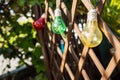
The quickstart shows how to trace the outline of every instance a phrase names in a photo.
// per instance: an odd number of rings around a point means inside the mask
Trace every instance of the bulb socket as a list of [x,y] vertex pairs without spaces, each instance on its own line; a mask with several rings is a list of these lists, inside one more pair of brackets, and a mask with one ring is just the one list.
[[45,18],[45,14],[44,12],[41,16],[41,18]]
[[87,14],[87,20],[90,21],[97,20],[97,13],[95,9],[91,9]]
[[58,8],[56,8],[54,12],[55,16],[61,16],[61,10]]
[[64,41],[62,40],[60,40],[60,44],[64,44]]

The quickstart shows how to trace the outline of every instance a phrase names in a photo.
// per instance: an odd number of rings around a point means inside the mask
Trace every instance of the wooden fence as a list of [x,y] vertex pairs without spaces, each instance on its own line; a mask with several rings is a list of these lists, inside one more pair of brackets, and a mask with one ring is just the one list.
[[[45,26],[44,30],[39,30],[38,33],[38,37],[40,41],[40,43],[42,47],[43,54],[45,58],[45,63],[49,79],[50,80],[110,80],[110,79],[117,80],[117,78],[115,79],[114,76],[116,76],[119,69],[119,65],[120,55],[120,43],[116,36],[114,35],[106,23],[102,18],[101,16],[103,7],[104,7],[105,0],[101,0],[96,8],[98,14],[99,22],[99,27],[101,30],[104,36],[104,38],[106,41],[101,43],[98,47],[94,48],[90,48],[86,46],[85,46],[81,43],[79,43],[81,34],[81,32],[78,27],[77,23],[75,19],[76,18],[75,14],[77,2],[79,0],[73,0],[71,10],[68,10],[68,9],[65,3],[59,0],[57,4],[60,4],[60,7],[63,12],[64,16],[68,19],[68,22],[66,23],[68,30],[68,32],[66,32],[67,38],[65,38],[59,35],[54,34],[51,30],[48,29],[47,24],[46,27]],[[53,10],[50,6],[49,8],[49,1],[47,0],[45,0],[45,4],[46,6],[45,11],[47,19],[45,20],[48,21],[50,15],[53,20],[54,16]],[[93,6],[90,1],[91,0],[81,0],[85,7],[86,7],[88,11],[92,9],[93,7]],[[61,39],[64,40],[64,45],[65,45],[63,54],[62,52],[59,46],[60,46],[60,41]],[[102,51],[103,47],[101,50],[100,46],[104,47],[111,46],[110,48],[105,48],[107,49]],[[76,39],[74,34],[77,34],[78,36]],[[39,12],[35,14],[39,14]],[[120,79],[119,76],[118,79]],[[35,16],[38,17],[40,16]]]

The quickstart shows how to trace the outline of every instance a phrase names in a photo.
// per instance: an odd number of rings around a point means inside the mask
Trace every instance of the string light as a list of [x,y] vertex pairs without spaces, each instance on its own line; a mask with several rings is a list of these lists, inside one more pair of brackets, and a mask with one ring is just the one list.
[[83,44],[89,47],[95,47],[99,45],[101,43],[102,39],[102,33],[99,29],[98,26],[97,13],[95,9],[91,9],[88,13],[87,15],[87,19],[86,26],[83,28],[81,40]]

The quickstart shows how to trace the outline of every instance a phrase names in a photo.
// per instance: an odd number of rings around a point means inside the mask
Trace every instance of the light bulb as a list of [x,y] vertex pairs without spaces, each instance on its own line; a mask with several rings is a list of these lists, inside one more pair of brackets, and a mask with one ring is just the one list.
[[62,19],[61,12],[59,8],[55,9],[54,15],[55,14],[53,23],[52,24],[52,31],[57,34],[61,34],[63,37],[67,37],[66,36],[64,33],[66,29],[66,26]]
[[64,50],[64,41],[62,40],[60,40],[60,48],[63,54]]
[[98,26],[97,13],[95,9],[91,9],[88,13],[87,16],[87,20],[85,28],[84,26],[82,32],[81,40],[83,44],[89,47],[95,47],[99,45],[101,43],[102,39],[102,33],[99,29]]
[[37,30],[43,29],[45,26],[45,14],[46,13],[42,14],[42,16],[38,19],[34,21],[32,25],[33,25],[33,27]]

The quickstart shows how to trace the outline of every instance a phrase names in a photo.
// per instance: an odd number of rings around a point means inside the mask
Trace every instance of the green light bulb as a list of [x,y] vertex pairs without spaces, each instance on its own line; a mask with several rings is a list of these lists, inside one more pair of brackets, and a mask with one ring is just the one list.
[[102,39],[102,33],[99,29],[98,26],[97,13],[95,9],[93,9],[89,11],[87,15],[87,21],[86,25],[83,29],[82,33],[81,40],[83,44],[89,47],[95,47],[99,45],[101,43]]
[[61,12],[59,8],[57,8],[54,13],[55,15],[54,20],[52,24],[52,31],[57,34],[61,34],[63,37],[67,37],[66,36],[64,33],[66,29],[66,26],[62,19]]

